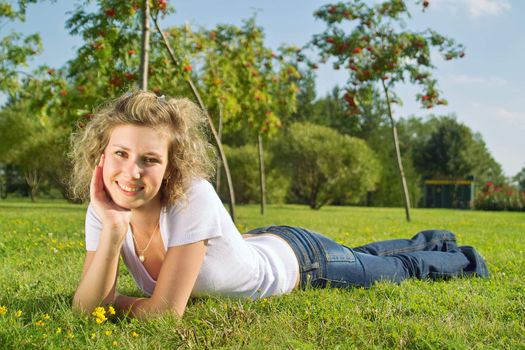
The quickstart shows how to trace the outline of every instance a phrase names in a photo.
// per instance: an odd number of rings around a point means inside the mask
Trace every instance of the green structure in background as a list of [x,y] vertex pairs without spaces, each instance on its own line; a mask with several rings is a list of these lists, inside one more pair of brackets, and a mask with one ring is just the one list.
[[469,209],[473,207],[474,187],[474,176],[470,176],[464,179],[428,179],[424,181],[425,186],[424,199],[425,207],[430,208],[446,208]]

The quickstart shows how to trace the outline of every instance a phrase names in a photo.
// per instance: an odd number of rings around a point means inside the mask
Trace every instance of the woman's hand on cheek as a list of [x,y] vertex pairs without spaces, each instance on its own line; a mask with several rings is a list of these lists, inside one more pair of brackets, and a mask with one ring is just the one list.
[[104,225],[108,225],[109,227],[117,229],[116,231],[121,232],[123,236],[126,232],[131,219],[131,210],[123,208],[115,204],[111,197],[107,192],[104,185],[103,175],[104,155],[103,154],[99,163],[93,171],[90,187],[90,200],[97,214],[101,219]]

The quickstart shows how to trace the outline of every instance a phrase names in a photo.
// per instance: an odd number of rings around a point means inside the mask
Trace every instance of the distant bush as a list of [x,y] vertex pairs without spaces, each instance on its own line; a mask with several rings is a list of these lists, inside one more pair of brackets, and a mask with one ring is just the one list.
[[375,155],[363,140],[339,134],[336,130],[330,128],[308,123],[293,123],[286,131],[273,145],[274,163],[277,167],[290,176],[290,200],[307,204],[315,210],[334,201],[350,203],[358,203],[367,192],[374,189],[378,179],[380,167]]
[[[223,145],[226,155],[232,178],[236,203],[241,204],[260,203],[260,186],[258,157],[257,146],[248,144],[240,147],[230,147]],[[285,196],[288,190],[289,180],[278,171],[270,167],[272,154],[269,150],[264,150],[265,163],[266,187],[266,199],[268,203],[278,204],[284,202]],[[222,173],[221,180],[221,184],[219,192],[220,196],[223,201],[228,201],[229,195],[226,181],[226,177]]]
[[478,193],[475,200],[475,208],[481,210],[495,210],[499,211],[503,210],[516,211],[525,211],[525,192],[521,192],[516,188],[507,184],[504,184],[496,186],[491,182],[487,182],[483,190]]

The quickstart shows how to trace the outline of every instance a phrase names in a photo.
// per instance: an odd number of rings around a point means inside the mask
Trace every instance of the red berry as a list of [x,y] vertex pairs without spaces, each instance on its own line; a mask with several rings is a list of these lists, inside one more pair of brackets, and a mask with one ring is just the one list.
[[106,16],[111,17],[115,17],[116,13],[115,9],[113,8],[111,8],[105,11]]
[[334,38],[332,37],[327,37],[326,40],[326,42],[330,43],[334,43]]
[[333,6],[331,6],[328,10],[329,13],[332,14],[333,14],[337,12],[337,8]]
[[51,68],[50,67],[47,71],[48,74],[50,75],[54,75],[55,71],[55,69]]
[[423,97],[422,95],[422,100],[425,101],[429,100],[429,96],[428,95],[424,95]]
[[127,51],[129,55],[133,55],[136,54],[136,50],[132,49],[130,49]]
[[351,51],[355,54],[359,54],[362,50],[361,48],[357,47],[355,48]]
[[159,0],[158,5],[159,9],[163,11],[166,10],[167,6],[167,1],[165,0]]
[[183,69],[183,70],[187,72],[191,72],[192,70],[192,66],[189,64],[188,64],[184,66]]
[[63,89],[61,90],[60,90],[59,94],[64,97],[65,96],[67,95],[67,90]]

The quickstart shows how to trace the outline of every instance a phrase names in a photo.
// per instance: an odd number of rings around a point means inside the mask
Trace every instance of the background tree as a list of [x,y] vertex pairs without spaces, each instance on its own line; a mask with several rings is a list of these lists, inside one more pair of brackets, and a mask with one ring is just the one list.
[[23,175],[30,189],[29,195],[34,202],[42,185],[50,182],[55,185],[62,185],[60,180],[62,165],[64,159],[61,142],[62,138],[60,129],[53,124],[53,120],[41,115],[34,115],[34,109],[25,101],[10,106],[0,111],[0,133],[2,137],[0,143],[0,163],[14,165]]
[[[26,78],[32,75],[24,70],[28,65],[28,61],[33,57],[41,53],[42,48],[41,39],[38,33],[25,36],[20,33],[12,31],[0,39],[0,93],[4,93],[13,98],[19,90],[21,83],[21,79]],[[16,2],[17,8],[11,3],[4,1],[0,2],[0,28],[4,27],[11,22],[24,22],[28,3],[36,3],[36,0],[20,0]]]
[[278,54],[264,46],[264,31],[256,25],[255,18],[244,21],[243,27],[221,25],[209,31],[202,31],[196,35],[195,44],[203,50],[202,76],[203,90],[209,106],[215,111],[214,115],[225,116],[221,122],[225,133],[236,133],[241,130],[249,139],[255,139],[258,145],[261,200],[261,213],[264,213],[265,195],[263,140],[271,137],[282,125],[280,116],[294,112],[297,88],[296,82],[300,76],[291,57],[296,49],[283,47]]
[[[429,70],[432,66],[430,58],[430,48],[434,47],[448,60],[464,56],[463,46],[429,29],[422,32],[407,31],[404,21],[411,15],[404,0],[392,0],[370,5],[360,0],[354,0],[346,3],[329,4],[321,7],[314,15],[327,24],[327,29],[322,33],[314,36],[312,43],[319,49],[324,60],[329,57],[336,59],[335,68],[346,68],[349,74],[347,90],[344,97],[353,113],[359,115],[361,100],[369,95],[368,91],[375,84],[379,84],[382,88],[387,104],[399,172],[404,194],[406,219],[410,221],[410,201],[402,163],[396,127],[391,108],[391,103],[399,101],[392,91],[398,83],[408,80],[421,86],[423,92],[417,96],[425,108],[431,108],[438,104],[446,104],[446,100],[442,99]],[[429,5],[428,1],[419,2],[425,8]]]
[[363,140],[340,134],[333,129],[309,123],[293,123],[277,141],[274,147],[274,161],[279,164],[281,169],[288,174],[291,180],[290,191],[294,198],[300,202],[308,204],[312,209],[318,209],[337,200],[346,199],[350,202],[357,203],[369,191],[373,190],[377,181],[379,173],[379,165],[374,154]]
[[423,177],[441,177],[460,178],[468,176],[474,176],[478,185],[484,186],[487,181],[498,183],[505,180],[500,166],[490,154],[481,136],[465,125],[457,121],[456,116],[451,116],[433,116],[424,122],[418,118],[410,118],[407,123],[411,125],[414,147],[412,148],[414,164]]
[[525,192],[525,166],[524,166],[519,173],[515,175],[514,180],[515,181],[518,183],[519,190]]
[[[235,196],[237,203],[246,204],[251,204],[260,203],[259,173],[258,168],[258,153],[257,146],[252,143],[248,143],[242,146],[236,147],[223,146],[227,155],[230,168],[232,172],[232,180],[235,184]],[[266,164],[270,165],[267,169],[266,179],[267,183],[267,198],[270,203],[284,203],[289,187],[290,180],[278,167],[272,167],[272,152],[269,148],[264,154]],[[218,192],[221,198],[227,198],[228,196],[226,187],[223,182]]]

